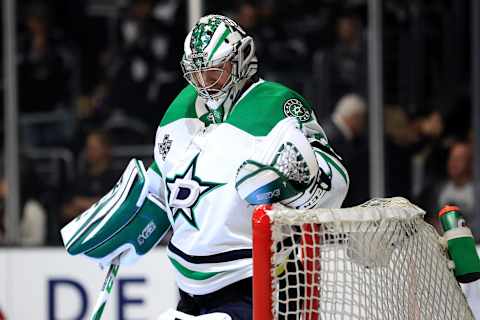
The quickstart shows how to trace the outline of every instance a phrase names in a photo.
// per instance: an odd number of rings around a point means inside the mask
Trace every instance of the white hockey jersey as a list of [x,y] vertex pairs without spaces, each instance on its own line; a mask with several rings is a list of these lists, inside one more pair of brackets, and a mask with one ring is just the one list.
[[[323,207],[339,207],[344,199],[349,182],[348,175],[339,158],[328,146],[326,138],[309,105],[299,94],[277,83],[260,80],[243,93],[230,109],[208,110],[192,86],[187,86],[170,105],[157,131],[154,152],[155,162],[151,167],[165,187],[157,192],[165,197],[170,209],[169,218],[173,228],[173,236],[168,246],[168,255],[176,271],[177,284],[183,291],[193,294],[207,294],[240,280],[252,276],[252,243],[251,216],[253,207],[240,198],[235,188],[235,178],[237,170],[244,161],[250,158],[263,139],[277,123],[286,117],[296,117],[302,122],[308,137],[321,143],[321,148],[314,148],[320,165],[328,174],[331,186],[319,204]],[[158,189],[162,183],[155,183]]]

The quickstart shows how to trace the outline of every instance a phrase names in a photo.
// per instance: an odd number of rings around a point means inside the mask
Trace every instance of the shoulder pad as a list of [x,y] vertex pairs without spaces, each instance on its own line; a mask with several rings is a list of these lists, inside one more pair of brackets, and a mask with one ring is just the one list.
[[303,123],[309,122],[313,118],[313,113],[310,104],[299,94],[285,86],[273,82],[265,81],[259,84],[240,100],[227,120],[227,122],[255,136],[265,136],[282,120],[289,117],[293,117]]
[[164,126],[170,123],[183,118],[197,118],[195,107],[195,102],[198,95],[192,85],[188,85],[178,94],[174,100],[170,105],[161,121],[160,126]]

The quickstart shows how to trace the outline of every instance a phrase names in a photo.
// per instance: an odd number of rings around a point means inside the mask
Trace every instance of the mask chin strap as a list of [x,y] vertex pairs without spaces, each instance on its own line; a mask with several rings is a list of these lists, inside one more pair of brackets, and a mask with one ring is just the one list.
[[213,98],[205,98],[206,104],[209,109],[217,109],[223,104],[226,99],[227,95],[222,95],[222,96],[215,99]]

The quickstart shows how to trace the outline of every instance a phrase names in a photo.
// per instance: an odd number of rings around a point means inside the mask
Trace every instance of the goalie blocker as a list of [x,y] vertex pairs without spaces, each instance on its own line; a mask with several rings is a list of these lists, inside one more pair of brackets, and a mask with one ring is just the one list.
[[132,158],[117,184],[110,191],[89,209],[65,226],[61,231],[63,242],[69,254],[74,255],[81,254],[97,262],[103,267],[108,266],[116,256],[120,256],[120,264],[132,264],[152,249],[163,237],[171,226],[167,215],[164,201],[149,191],[149,178],[142,162]]
[[[328,146],[317,140],[309,141],[302,132],[301,125],[296,118],[289,117],[278,123],[265,138],[251,158],[243,163],[238,170],[236,177],[236,182],[235,186],[241,198],[253,205],[274,203],[279,202],[289,207],[300,209],[316,208],[321,201],[324,206],[340,206],[347,191],[349,182],[346,173],[336,175],[335,171],[342,167],[339,158]],[[326,193],[332,190],[332,184],[339,192]],[[322,146],[323,152],[317,147],[311,145]],[[342,195],[341,199],[334,195]],[[329,150],[328,155],[324,150]],[[342,193],[340,189],[346,189]]]

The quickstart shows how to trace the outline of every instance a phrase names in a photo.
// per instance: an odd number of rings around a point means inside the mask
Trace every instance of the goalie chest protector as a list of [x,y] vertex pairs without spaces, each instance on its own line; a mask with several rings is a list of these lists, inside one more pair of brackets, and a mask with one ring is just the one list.
[[210,122],[213,116],[198,97],[193,87],[187,86],[172,103],[165,115],[157,131],[154,154],[156,164],[166,184],[166,195],[170,210],[170,219],[173,224],[174,233],[168,248],[169,257],[177,272],[177,280],[181,289],[192,294],[205,294],[252,275],[251,248],[251,216],[253,208],[240,198],[235,188],[235,177],[239,166],[255,152],[262,140],[278,122],[288,116],[294,116],[304,123],[314,121],[311,109],[300,95],[279,84],[261,80],[249,88],[233,106],[230,110],[224,110],[223,122],[217,123]]

